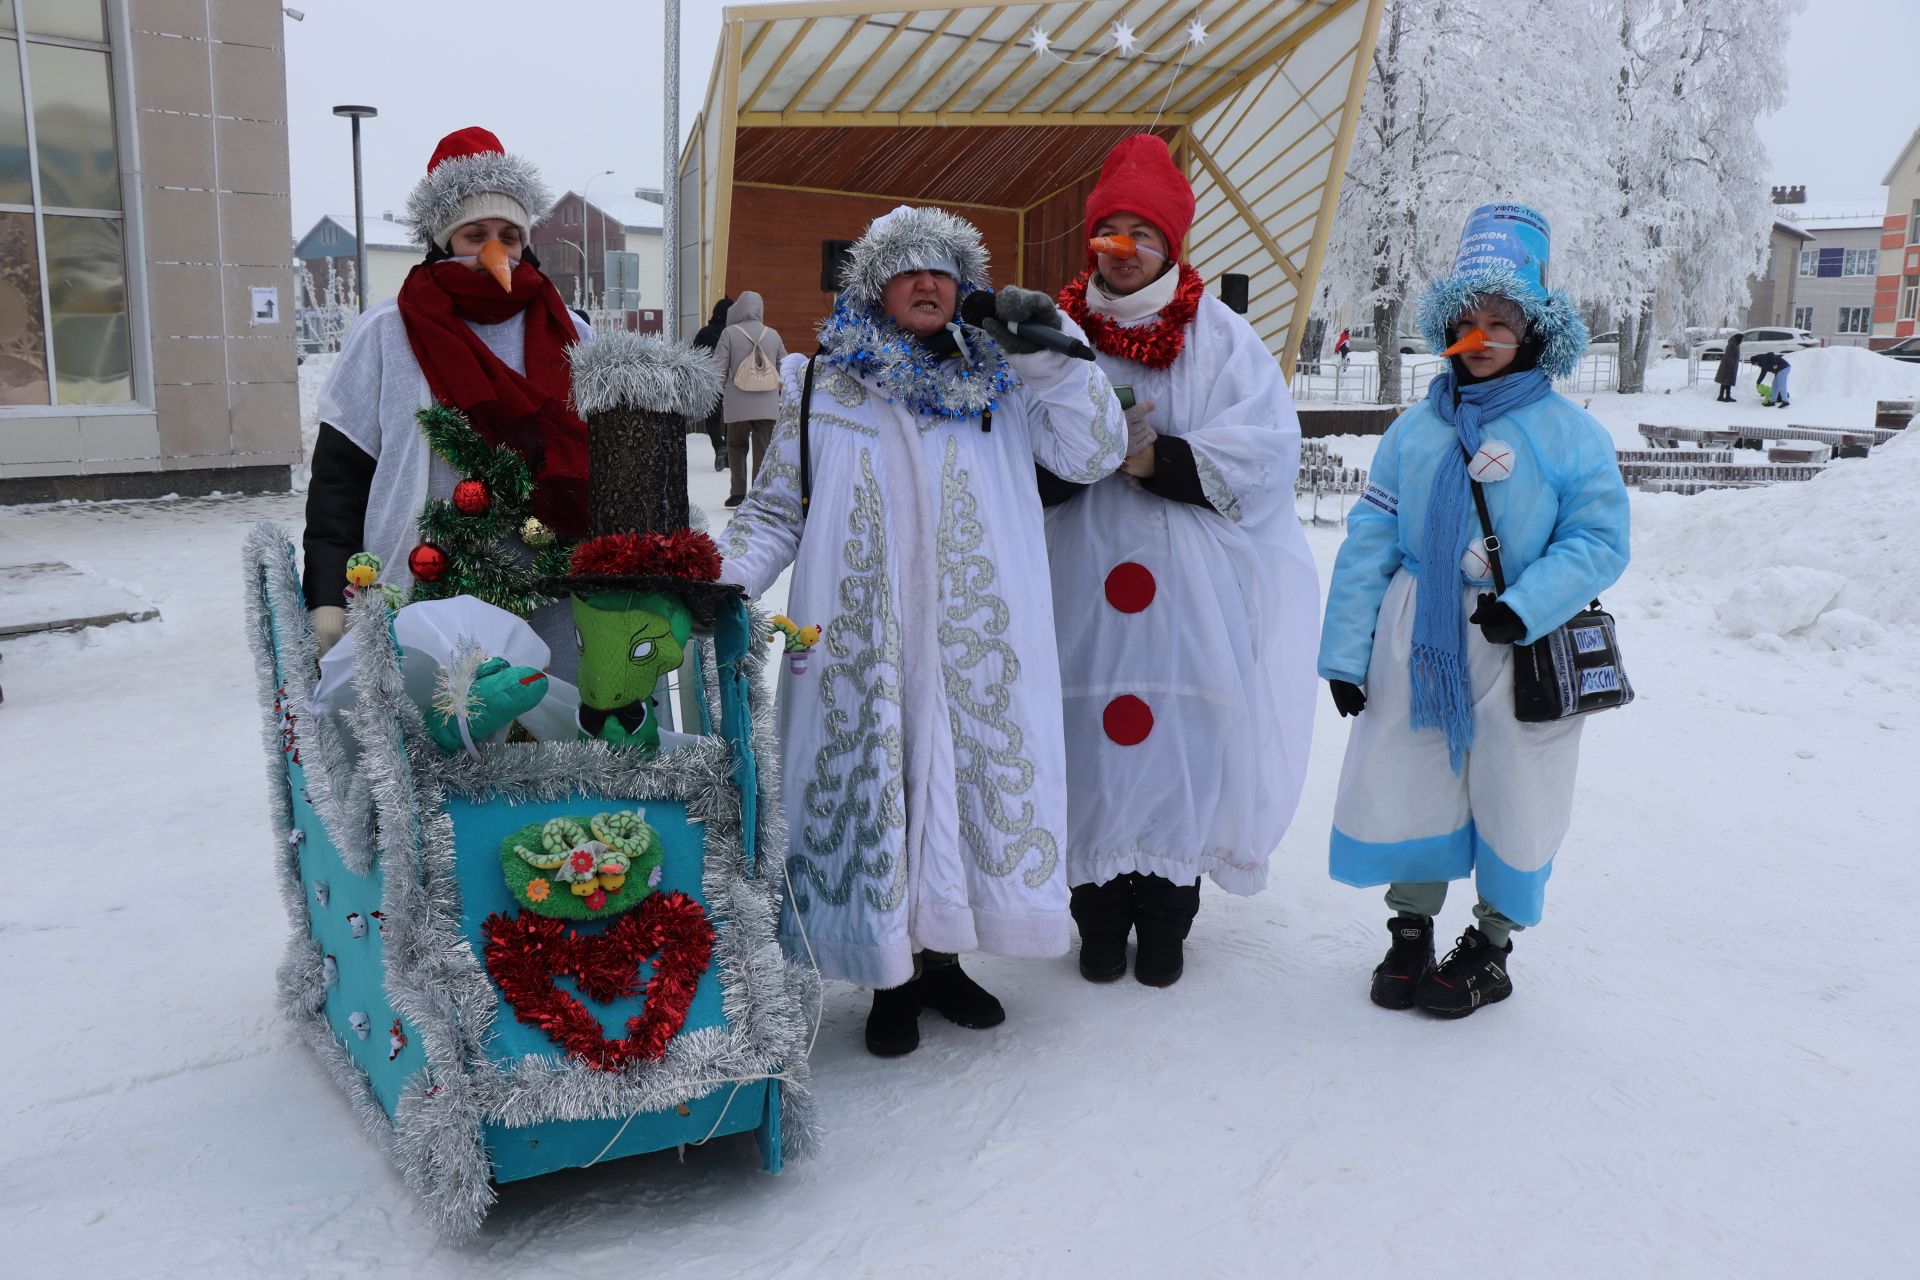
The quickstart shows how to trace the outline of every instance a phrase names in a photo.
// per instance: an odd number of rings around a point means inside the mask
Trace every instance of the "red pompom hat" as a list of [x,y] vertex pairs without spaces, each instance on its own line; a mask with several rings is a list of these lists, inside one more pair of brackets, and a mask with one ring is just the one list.
[[[1099,179],[1085,204],[1085,230],[1090,237],[1103,219],[1120,212],[1134,213],[1152,223],[1168,240],[1170,262],[1179,260],[1195,215],[1195,199],[1189,183],[1173,161],[1166,142],[1156,134],[1138,134],[1120,141],[1107,156]],[[1089,251],[1089,266],[1095,256]]]

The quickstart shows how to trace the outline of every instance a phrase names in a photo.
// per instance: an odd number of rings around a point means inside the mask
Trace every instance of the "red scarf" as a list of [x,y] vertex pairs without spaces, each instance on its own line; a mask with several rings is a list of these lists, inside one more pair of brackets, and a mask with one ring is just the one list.
[[[412,350],[437,401],[461,411],[487,443],[510,446],[526,460],[535,475],[531,507],[538,518],[563,538],[580,537],[586,526],[588,452],[586,424],[570,409],[571,373],[565,349],[578,338],[573,319],[550,281],[532,264],[523,260],[514,268],[512,293],[503,292],[491,275],[456,262],[423,263],[410,270],[397,299]],[[517,373],[490,351],[468,324],[499,324],[524,311],[524,375]]]
[[1084,271],[1063,289],[1057,298],[1060,307],[1082,327],[1094,347],[1103,354],[1124,358],[1156,370],[1168,368],[1182,353],[1188,328],[1195,317],[1205,290],[1204,279],[1189,263],[1178,263],[1179,281],[1173,298],[1150,323],[1123,326],[1109,317],[1089,310],[1086,294],[1093,268]]

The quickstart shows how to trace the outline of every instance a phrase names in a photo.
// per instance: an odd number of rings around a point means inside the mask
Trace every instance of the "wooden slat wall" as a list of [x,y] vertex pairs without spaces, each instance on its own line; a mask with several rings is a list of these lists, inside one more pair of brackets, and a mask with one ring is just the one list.
[[[898,202],[861,196],[818,194],[738,186],[734,187],[726,291],[729,297],[749,288],[762,294],[768,324],[779,331],[789,351],[807,353],[815,349],[814,329],[832,307],[832,295],[820,292],[821,241],[830,239],[855,240],[872,219],[889,211]],[[1012,282],[1017,260],[1018,214],[1013,210],[968,209],[959,211],[979,228],[989,249],[995,286]]]
[[1083,212],[1086,199],[1097,182],[1098,171],[1088,174],[1079,182],[1057,193],[1028,211],[1026,217],[1025,265],[1026,287],[1056,293],[1086,266],[1086,235],[1083,224]]

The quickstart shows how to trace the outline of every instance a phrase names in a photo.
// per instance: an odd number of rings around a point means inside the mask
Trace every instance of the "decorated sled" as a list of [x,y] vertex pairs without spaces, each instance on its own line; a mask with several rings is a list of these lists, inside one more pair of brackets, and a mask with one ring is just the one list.
[[[776,939],[783,843],[763,676],[771,627],[742,600],[716,591],[695,614],[702,628],[680,677],[695,684],[687,730],[635,751],[598,740],[528,740],[515,733],[448,751],[404,681],[392,599],[366,590],[348,608],[354,699],[341,713],[313,712],[318,657],[287,537],[261,524],[246,544],[250,637],[259,673],[279,878],[293,933],[279,972],[280,1002],[447,1237],[477,1230],[501,1183],[752,1131],[768,1173],[807,1146],[805,1060],[815,977],[784,958]],[[554,595],[604,586],[604,577],[545,584]]]

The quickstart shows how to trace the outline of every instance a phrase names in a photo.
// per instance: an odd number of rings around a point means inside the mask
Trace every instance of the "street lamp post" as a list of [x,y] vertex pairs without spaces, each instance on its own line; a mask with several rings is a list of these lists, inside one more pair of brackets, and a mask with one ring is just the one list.
[[351,119],[355,216],[356,254],[356,292],[359,312],[365,313],[367,266],[361,152],[361,119],[377,117],[377,110],[371,106],[359,105],[341,105],[333,107],[333,114]]
[[[612,175],[615,171],[607,170],[596,173],[588,178],[582,189],[583,239],[587,250],[590,250],[591,234],[591,226],[586,219],[589,206],[588,195],[592,182],[599,177]],[[587,287],[587,310],[592,311],[592,300],[590,262],[586,254],[583,250],[583,269],[586,273]],[[603,282],[602,298],[604,303],[604,284]]]

